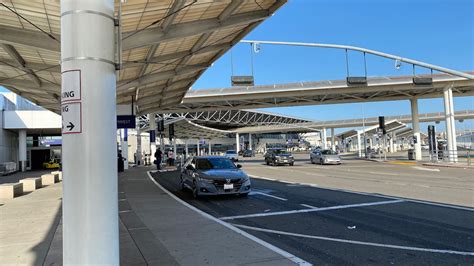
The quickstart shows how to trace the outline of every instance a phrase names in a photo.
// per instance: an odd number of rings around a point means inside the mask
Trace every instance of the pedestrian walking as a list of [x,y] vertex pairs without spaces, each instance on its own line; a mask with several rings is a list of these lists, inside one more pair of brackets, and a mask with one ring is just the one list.
[[154,157],[155,155],[155,162],[154,162],[157,166],[157,170],[161,170],[162,154],[163,156],[163,154],[160,148],[158,148],[155,152]]

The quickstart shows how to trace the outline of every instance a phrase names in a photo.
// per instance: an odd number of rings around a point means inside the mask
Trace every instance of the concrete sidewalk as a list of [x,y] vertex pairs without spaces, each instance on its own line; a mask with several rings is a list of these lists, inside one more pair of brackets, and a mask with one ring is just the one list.
[[[159,188],[148,176],[147,172],[152,167],[135,167],[119,175],[119,192],[118,197],[120,224],[120,265],[250,265],[254,264],[265,265],[290,265],[295,263],[268,248],[185,206]],[[62,265],[62,225],[61,220],[62,182],[38,190],[26,195],[0,203],[0,265]],[[164,172],[163,174],[175,174],[178,172]]]

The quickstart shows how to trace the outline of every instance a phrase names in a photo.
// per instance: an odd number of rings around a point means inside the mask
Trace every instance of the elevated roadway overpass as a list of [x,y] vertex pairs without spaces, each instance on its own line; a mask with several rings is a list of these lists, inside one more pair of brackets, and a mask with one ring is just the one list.
[[[291,106],[316,105],[384,101],[407,100],[415,98],[434,98],[443,97],[443,90],[451,87],[453,96],[474,96],[474,80],[443,74],[432,75],[433,79],[432,85],[414,85],[412,76],[386,77],[378,77],[368,78],[367,85],[350,85],[344,80],[336,80],[313,82],[302,82],[296,83],[241,87],[211,89],[207,90],[192,90],[187,93],[179,105],[167,108],[162,108],[156,113],[184,113],[192,111],[203,111],[249,109]],[[139,111],[147,114],[147,106],[141,106]]]

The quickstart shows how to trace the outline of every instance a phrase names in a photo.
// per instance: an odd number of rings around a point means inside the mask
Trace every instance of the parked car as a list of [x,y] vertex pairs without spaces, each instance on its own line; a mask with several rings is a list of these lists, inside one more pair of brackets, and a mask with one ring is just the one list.
[[253,151],[251,150],[244,150],[242,156],[245,157],[253,157],[254,155]]
[[310,159],[311,163],[320,163],[321,165],[326,164],[341,164],[341,159],[340,157],[335,151],[327,149],[328,150],[313,150],[310,154]]
[[251,184],[249,176],[245,172],[240,169],[242,165],[235,165],[233,161],[223,156],[201,156],[188,159],[181,171],[180,182],[181,180],[181,189],[184,190],[188,189],[192,191],[194,199],[205,195],[222,195],[233,194],[246,197],[251,190]]
[[224,156],[227,158],[231,159],[233,161],[238,161],[239,159],[238,155],[239,156],[235,150],[227,150]]
[[274,165],[272,166],[281,165],[287,164],[293,167],[294,163],[294,158],[292,154],[288,151],[284,149],[270,149],[272,150],[267,150],[267,152],[265,155],[265,161],[267,165]]

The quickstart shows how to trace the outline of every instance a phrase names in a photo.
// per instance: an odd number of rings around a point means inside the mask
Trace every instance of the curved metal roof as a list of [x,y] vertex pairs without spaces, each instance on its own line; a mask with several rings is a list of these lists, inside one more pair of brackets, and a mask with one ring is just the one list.
[[[155,1],[129,0],[122,4],[122,29],[123,65],[117,76],[117,103],[130,103],[133,95],[136,100],[136,105],[140,113],[149,112],[178,104],[190,87],[208,67],[229,49],[284,4],[287,0],[261,0],[257,1],[243,0],[224,0],[220,1],[206,0],[165,0]],[[0,2],[0,85],[50,110],[59,112],[61,79],[60,68],[60,10],[59,1],[28,0],[10,0]],[[121,1],[116,1],[116,11],[119,5]]]

